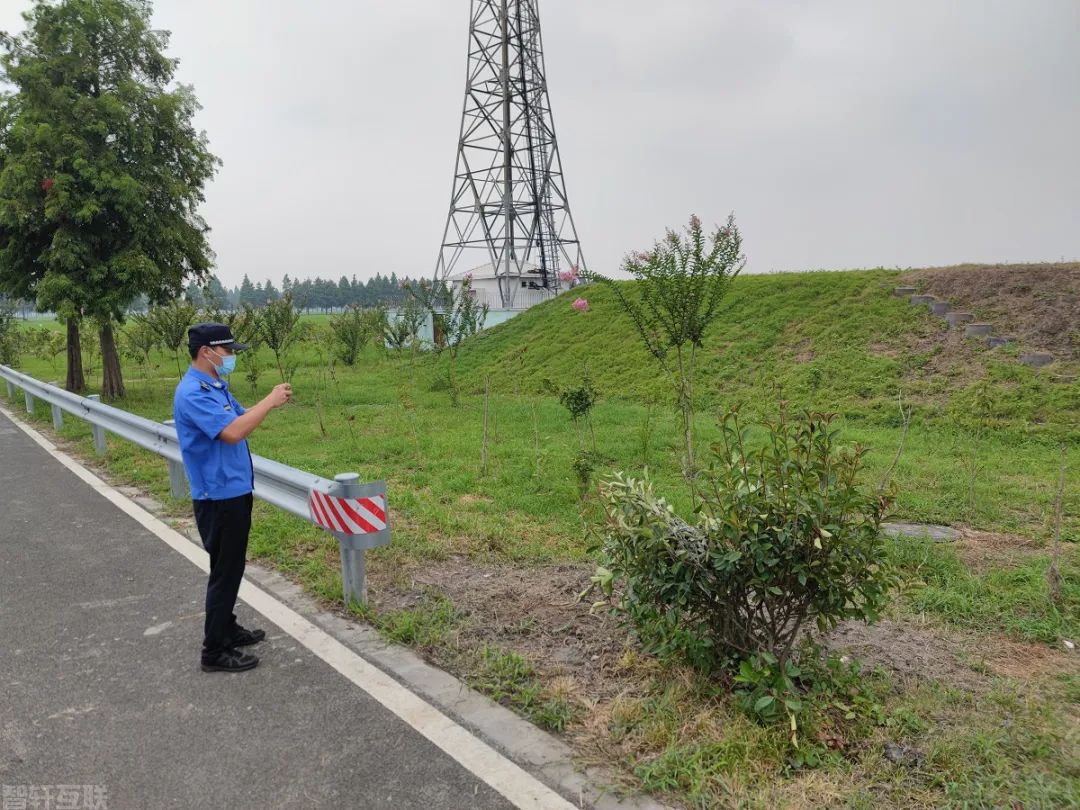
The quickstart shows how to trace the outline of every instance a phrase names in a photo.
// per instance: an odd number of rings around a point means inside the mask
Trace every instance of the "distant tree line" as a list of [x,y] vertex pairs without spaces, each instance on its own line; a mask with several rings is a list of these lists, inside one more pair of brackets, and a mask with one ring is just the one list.
[[[286,293],[291,292],[295,306],[303,310],[328,312],[351,306],[392,308],[404,305],[409,297],[404,287],[408,279],[400,280],[395,272],[388,276],[377,274],[369,280],[359,280],[355,274],[350,279],[342,274],[337,282],[319,277],[301,281],[292,279],[286,273],[279,288],[270,280],[253,283],[246,273],[240,285],[230,289],[223,286],[215,275],[205,283],[190,282],[184,292],[185,298],[198,307],[238,309],[246,305],[259,308],[278,300]],[[143,310],[145,301],[137,300],[132,309]]]

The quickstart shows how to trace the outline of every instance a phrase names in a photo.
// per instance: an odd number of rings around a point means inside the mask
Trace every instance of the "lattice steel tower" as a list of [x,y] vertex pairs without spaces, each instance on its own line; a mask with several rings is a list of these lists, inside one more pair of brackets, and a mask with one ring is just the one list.
[[445,280],[456,270],[470,269],[481,262],[490,262],[496,274],[503,307],[512,307],[526,262],[539,268],[539,286],[557,294],[560,285],[559,272],[572,266],[585,267],[568,202],[545,74],[537,0],[472,0],[465,100],[449,214],[436,269],[436,279]]

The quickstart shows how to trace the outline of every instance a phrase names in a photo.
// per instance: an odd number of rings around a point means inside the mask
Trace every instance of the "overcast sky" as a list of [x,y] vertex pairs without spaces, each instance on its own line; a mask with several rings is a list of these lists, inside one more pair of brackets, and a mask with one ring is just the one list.
[[[736,213],[751,272],[997,261],[1076,259],[1080,252],[1080,0],[540,0],[550,90],[570,201],[591,269],[614,273],[626,251],[648,247],[666,226],[683,223],[693,211],[709,223]],[[156,0],[155,26],[173,31],[170,53],[181,60],[177,79],[193,85],[203,108],[197,119],[224,165],[207,190],[205,211],[222,281],[232,287],[248,272],[253,279],[385,273],[431,275],[445,223],[463,98],[469,0]],[[27,0],[0,0],[0,28],[20,31]]]

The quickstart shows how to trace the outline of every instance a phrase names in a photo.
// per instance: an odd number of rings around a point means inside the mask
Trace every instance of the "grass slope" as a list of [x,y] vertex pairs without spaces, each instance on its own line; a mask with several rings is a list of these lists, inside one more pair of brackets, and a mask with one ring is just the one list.
[[[992,351],[891,292],[901,274],[891,270],[743,276],[734,282],[700,355],[697,389],[700,402],[699,430],[708,441],[718,413],[737,403],[750,414],[770,416],[782,397],[797,407],[838,412],[847,438],[871,446],[870,467],[883,471],[898,444],[902,423],[897,396],[913,409],[911,432],[895,477],[901,488],[900,511],[907,517],[1045,536],[1058,473],[1060,443],[1075,446],[1080,438],[1080,386],[1056,373],[1060,368],[1033,370],[1017,363],[1018,349]],[[580,378],[586,367],[608,402],[596,410],[619,407],[618,403],[672,402],[670,387],[655,362],[645,352],[609,288],[593,284],[532,309],[470,341],[460,352],[461,376],[473,390],[480,390],[485,373],[503,391],[538,390],[546,378],[565,385]],[[579,295],[591,302],[587,314],[571,310],[569,300]],[[1078,526],[1070,517],[1066,533],[1075,538]],[[1075,508],[1075,471],[1068,486]]]
[[[986,350],[981,342],[956,340],[958,330],[890,293],[902,274],[893,270],[743,276],[734,281],[700,355],[698,392],[704,407],[724,407],[735,402],[770,407],[778,392],[798,406],[837,411],[849,419],[892,425],[897,421],[896,396],[900,391],[917,406],[921,422],[962,422],[975,384],[988,378],[997,399],[992,417],[996,428],[1017,429],[1023,436],[1042,435],[1076,440],[1080,402],[1078,386],[1054,382],[1052,375],[1018,366],[1012,353]],[[535,388],[545,379],[570,380],[579,377],[585,364],[603,392],[615,399],[671,398],[656,363],[643,351],[630,320],[623,314],[612,292],[603,285],[590,285],[533,308],[473,339],[461,351],[460,366],[477,390],[482,373],[494,373],[493,381]],[[582,314],[569,308],[570,299],[580,296],[589,300],[591,311]]]

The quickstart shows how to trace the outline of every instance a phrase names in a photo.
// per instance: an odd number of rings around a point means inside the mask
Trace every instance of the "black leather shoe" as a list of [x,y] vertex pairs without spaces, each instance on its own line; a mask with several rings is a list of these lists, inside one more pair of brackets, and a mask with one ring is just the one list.
[[202,659],[201,668],[204,672],[225,671],[223,672],[237,672],[249,670],[257,666],[259,660],[255,655],[233,648],[228,648],[211,659]]
[[260,629],[249,630],[238,625],[237,624],[230,642],[232,647],[238,647],[251,645],[259,642],[265,639],[266,635],[264,630]]

